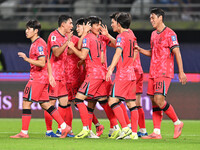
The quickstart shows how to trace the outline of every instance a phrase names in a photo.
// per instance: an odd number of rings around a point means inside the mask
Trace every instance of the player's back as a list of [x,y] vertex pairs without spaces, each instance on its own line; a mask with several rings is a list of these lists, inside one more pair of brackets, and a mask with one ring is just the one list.
[[122,50],[121,56],[117,64],[117,69],[116,76],[118,79],[127,80],[135,80],[134,66],[133,62],[134,50],[134,42],[136,42],[136,38],[133,33],[128,30],[129,31],[125,31],[117,36],[116,48],[121,48]]
[[87,56],[85,60],[86,64],[86,68],[87,74],[88,75],[93,78],[100,79],[105,79],[105,66],[104,68],[101,62],[101,55],[100,44],[97,38],[93,33],[88,33],[83,40],[82,49],[88,49],[89,51]]

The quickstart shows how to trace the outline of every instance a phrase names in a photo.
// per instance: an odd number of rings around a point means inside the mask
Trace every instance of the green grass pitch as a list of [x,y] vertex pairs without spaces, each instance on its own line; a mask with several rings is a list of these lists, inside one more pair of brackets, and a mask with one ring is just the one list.
[[[29,129],[29,133],[30,139],[10,139],[9,136],[16,134],[21,131],[21,119],[0,119],[0,150],[27,150],[31,149],[38,150],[100,150],[98,149],[106,150],[141,150],[155,150],[159,149],[164,150],[162,149],[173,150],[196,150],[200,149],[200,120],[192,121],[194,120],[183,120],[184,124],[182,135],[177,139],[173,139],[173,133],[174,129],[173,124],[170,120],[163,120],[162,125],[162,129],[161,131],[163,139],[159,140],[146,140],[142,139],[134,140],[115,140],[107,139],[109,127],[109,123],[107,119],[99,119],[101,123],[105,126],[104,132],[100,139],[87,139],[89,138],[81,139],[67,138],[63,139],[55,138],[51,138],[45,137],[45,124],[44,119],[32,119],[30,125]],[[82,128],[82,124],[80,119],[73,119],[73,132],[76,134],[80,132]],[[153,129],[153,125],[152,120],[146,120],[146,125],[148,133],[151,133]],[[55,132],[57,128],[57,124],[53,121],[53,128]],[[93,125],[93,130],[95,133],[95,129]]]

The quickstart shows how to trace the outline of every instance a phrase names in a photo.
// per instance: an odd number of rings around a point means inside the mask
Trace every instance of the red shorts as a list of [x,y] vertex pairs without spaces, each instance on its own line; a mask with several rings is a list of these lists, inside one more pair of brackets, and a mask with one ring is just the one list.
[[49,95],[50,99],[55,99],[68,96],[68,94],[66,86],[64,81],[60,80],[56,80],[56,86],[55,87],[49,86]]
[[68,93],[68,100],[70,101],[74,100],[78,90],[80,86],[80,83],[78,82],[69,82],[71,83],[66,83],[66,85]]
[[122,100],[135,100],[136,98],[136,81],[134,80],[131,81],[127,80],[115,80],[112,86],[110,93],[110,97],[120,98],[118,99]]
[[106,81],[102,79],[96,79],[86,78],[79,89],[78,92],[89,97],[95,97],[93,98],[97,99],[101,97],[105,97],[107,96],[106,85]]
[[23,98],[29,101],[38,102],[45,102],[49,101],[48,86],[48,84],[43,84],[38,82],[34,82],[31,80],[29,80],[24,90],[24,94]]
[[161,77],[157,78],[149,78],[148,82],[148,86],[147,93],[148,95],[153,96],[156,94],[163,94],[161,95],[166,96],[167,94],[167,92],[171,82],[171,78]]
[[142,94],[143,92],[143,74],[139,74],[138,72],[135,72],[136,78],[136,94]]

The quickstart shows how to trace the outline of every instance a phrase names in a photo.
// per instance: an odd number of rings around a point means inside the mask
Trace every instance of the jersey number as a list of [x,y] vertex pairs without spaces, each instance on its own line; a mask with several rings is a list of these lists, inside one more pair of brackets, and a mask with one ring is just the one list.
[[135,42],[131,40],[129,40],[130,44],[130,53],[128,57],[133,57],[134,55],[134,44]]

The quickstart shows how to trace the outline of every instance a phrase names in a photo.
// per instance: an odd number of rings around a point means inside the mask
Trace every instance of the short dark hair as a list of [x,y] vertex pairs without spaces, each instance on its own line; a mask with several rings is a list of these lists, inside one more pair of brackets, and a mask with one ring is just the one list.
[[160,8],[153,8],[152,10],[151,8],[150,14],[154,14],[158,16],[156,17],[162,16],[164,22],[165,12]]
[[130,27],[131,21],[131,15],[129,13],[121,12],[123,13],[119,13],[119,16],[118,14],[116,19],[118,20],[116,20],[118,24],[119,23],[122,27],[123,28],[128,29]]
[[90,17],[86,18],[85,23],[89,22],[91,26],[94,24],[99,24],[100,20],[101,22],[102,20],[101,21],[99,17],[95,16],[88,16]]
[[84,18],[80,18],[76,20],[76,25],[84,25],[82,24],[86,21],[85,20]]
[[31,28],[35,29],[33,30],[38,29],[38,36],[40,33],[41,29],[41,25],[39,21],[35,19],[31,19],[33,20],[29,20],[26,24],[26,28],[29,28],[27,27]]
[[67,21],[68,19],[72,19],[72,17],[68,15],[60,15],[58,19],[58,26],[60,27],[62,23]]
[[117,21],[117,16],[118,16],[120,12],[116,12],[110,15],[110,19],[115,19],[113,20]]

